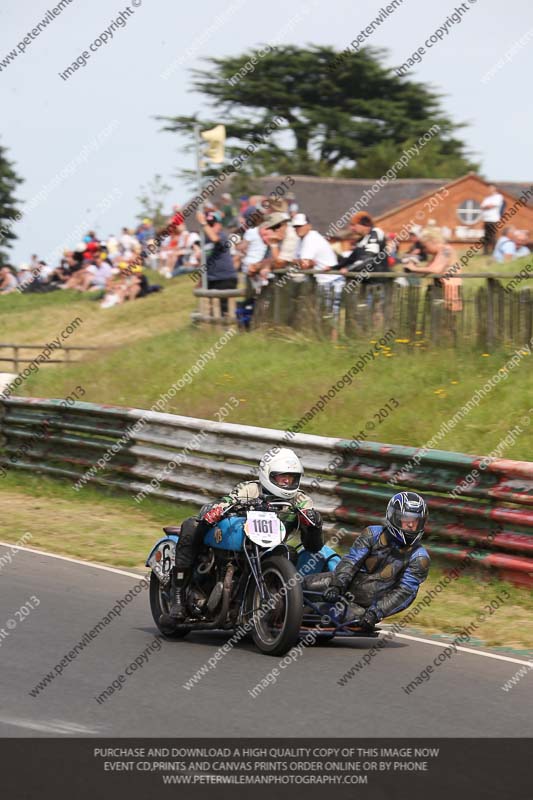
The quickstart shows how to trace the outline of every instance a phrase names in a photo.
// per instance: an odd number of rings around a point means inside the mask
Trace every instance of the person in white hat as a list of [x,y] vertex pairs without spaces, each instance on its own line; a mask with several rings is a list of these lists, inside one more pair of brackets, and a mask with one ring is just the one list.
[[272,256],[272,268],[283,268],[294,262],[295,257],[298,244],[298,239],[291,223],[290,216],[284,212],[273,212],[266,217],[261,226],[265,230],[269,230],[269,237],[270,249]]
[[298,238],[291,224],[289,215],[283,212],[273,212],[267,215],[260,225],[257,232],[263,243],[267,244],[266,251],[261,260],[246,264],[249,276],[260,274],[267,276],[272,269],[283,269],[293,264],[298,243]]
[[[292,220],[292,224],[300,240],[296,253],[296,260],[303,269],[315,268],[326,272],[337,266],[337,256],[328,241],[318,231],[314,230],[305,213],[297,213]],[[322,275],[316,275],[317,283],[321,285],[331,284],[338,276]]]
[[306,214],[298,213],[293,217],[292,224],[300,240],[296,255],[296,263],[303,269],[323,270],[322,274],[315,274],[315,280],[320,290],[328,293],[333,292],[331,300],[334,315],[338,316],[340,305],[340,296],[346,280],[341,276],[336,274],[327,274],[331,270],[337,268],[338,261],[337,256],[329,242],[318,231],[314,230]]

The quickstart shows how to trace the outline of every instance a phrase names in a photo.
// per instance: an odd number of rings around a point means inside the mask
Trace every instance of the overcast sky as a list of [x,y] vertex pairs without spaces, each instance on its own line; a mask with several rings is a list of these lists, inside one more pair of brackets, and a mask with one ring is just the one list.
[[[191,155],[183,152],[183,138],[161,131],[155,115],[189,114],[201,110],[202,97],[190,91],[190,68],[202,65],[201,57],[235,55],[254,46],[275,41],[303,46],[307,43],[330,44],[341,50],[364,29],[386,3],[369,0],[302,0],[296,4],[281,0],[256,3],[244,0],[210,0],[186,5],[172,0],[131,0],[124,27],[117,27],[108,43],[90,54],[87,64],[65,81],[59,75],[128,7],[114,0],[72,0],[0,73],[1,140],[24,182],[18,194],[30,207],[14,229],[19,238],[11,254],[16,264],[36,252],[44,258],[60,247],[76,245],[81,231],[94,226],[104,236],[136,221],[139,188],[159,172],[174,189],[168,203],[185,201],[188,188],[175,177],[178,169],[193,166]],[[413,77],[429,83],[443,93],[443,106],[454,120],[469,123],[462,135],[488,178],[533,181],[531,160],[533,116],[529,87],[533,46],[533,7],[530,0],[468,0],[468,11],[412,70]],[[388,64],[400,66],[441,25],[460,3],[405,0],[374,32],[368,42],[388,49]],[[59,0],[2,0],[0,11],[0,63],[48,13]],[[502,58],[507,59],[488,81],[481,80]]]

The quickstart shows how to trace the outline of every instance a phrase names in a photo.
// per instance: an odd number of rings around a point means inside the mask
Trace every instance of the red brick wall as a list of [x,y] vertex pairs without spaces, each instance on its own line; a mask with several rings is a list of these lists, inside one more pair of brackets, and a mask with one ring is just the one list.
[[[450,241],[457,243],[465,243],[479,240],[483,225],[481,220],[472,224],[466,224],[460,220],[456,210],[468,200],[481,202],[488,194],[486,185],[478,178],[472,175],[448,185],[444,185],[442,190],[430,196],[422,198],[394,212],[386,214],[376,219],[376,224],[387,232],[399,232],[408,226],[415,224],[423,226],[427,225],[429,219],[435,219],[438,226],[448,227],[451,231]],[[533,234],[533,208],[520,206],[514,196],[501,191],[506,201],[505,214],[516,207],[517,211],[505,224],[512,224]]]

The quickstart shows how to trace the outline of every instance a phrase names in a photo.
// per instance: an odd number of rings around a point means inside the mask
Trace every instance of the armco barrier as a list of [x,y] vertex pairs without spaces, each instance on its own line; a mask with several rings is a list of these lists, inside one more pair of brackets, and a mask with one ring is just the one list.
[[[0,462],[4,469],[23,469],[71,479],[81,492],[87,481],[121,489],[135,495],[161,480],[152,495],[199,505],[222,495],[239,480],[254,479],[261,454],[277,445],[293,447],[303,461],[306,473],[303,484],[324,516],[327,534],[343,532],[344,543],[349,543],[366,524],[379,522],[390,494],[401,487],[419,490],[427,499],[431,510],[428,541],[432,555],[449,563],[461,561],[469,554],[471,564],[520,585],[533,586],[533,463],[494,459],[479,469],[481,457],[436,450],[420,451],[414,448],[309,435],[112,406],[77,402],[67,407],[64,401],[14,397],[2,400],[0,426],[4,439]],[[446,496],[478,467],[478,476],[470,489],[457,500]],[[173,460],[178,464],[162,478],[161,473]]]

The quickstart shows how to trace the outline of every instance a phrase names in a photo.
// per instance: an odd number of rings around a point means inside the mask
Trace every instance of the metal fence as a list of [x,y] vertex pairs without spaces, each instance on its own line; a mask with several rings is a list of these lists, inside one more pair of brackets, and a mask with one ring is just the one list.
[[[20,364],[25,364],[32,363],[37,355],[50,346],[49,344],[33,345],[27,345],[0,343],[0,362],[7,362],[13,364],[15,370],[18,374]],[[71,353],[90,351],[96,351],[102,349],[97,347],[86,347],[66,346],[62,344],[54,349],[59,353],[64,353],[64,358],[49,358],[39,363],[50,364],[58,363],[63,364],[68,364],[72,362]],[[11,350],[11,356],[7,355],[1,355],[6,350]],[[24,358],[24,353],[21,351],[27,351],[28,358]],[[36,351],[35,355],[31,356],[31,351]]]
[[[381,334],[392,327],[400,338],[416,346],[439,345],[458,346],[468,344],[485,349],[497,346],[523,346],[533,337],[533,295],[529,288],[511,289],[506,285],[512,280],[510,275],[463,274],[464,284],[459,288],[456,304],[450,304],[443,288],[432,279],[415,276],[400,276],[389,273],[373,275],[373,282],[335,290],[333,285],[321,286],[307,276],[282,269],[255,298],[251,289],[227,292],[212,290],[196,290],[200,305],[193,317],[196,321],[218,323],[236,318],[236,303],[252,298],[254,302],[253,327],[284,327],[325,337],[345,336],[350,338]],[[228,316],[223,317],[220,310],[220,300],[229,298]],[[408,285],[397,284],[399,277]]]
[[[306,472],[302,488],[311,494],[324,517],[326,534],[341,533],[346,545],[368,524],[380,522],[389,496],[401,487],[417,489],[428,499],[431,515],[428,541],[431,555],[448,563],[469,561],[469,569],[473,567],[523,586],[533,586],[533,463],[491,459],[485,468],[479,457],[437,450],[422,452],[415,448],[303,434],[192,418],[142,410],[78,402],[68,406],[65,401],[14,397],[4,400],[0,405],[3,445],[0,460],[3,469],[17,469],[70,479],[79,492],[89,482],[127,491],[133,495],[140,493],[199,505],[223,495],[240,480],[255,479],[260,458],[271,446],[282,445],[293,447],[303,461]],[[448,495],[476,470],[478,475],[458,501]]]

